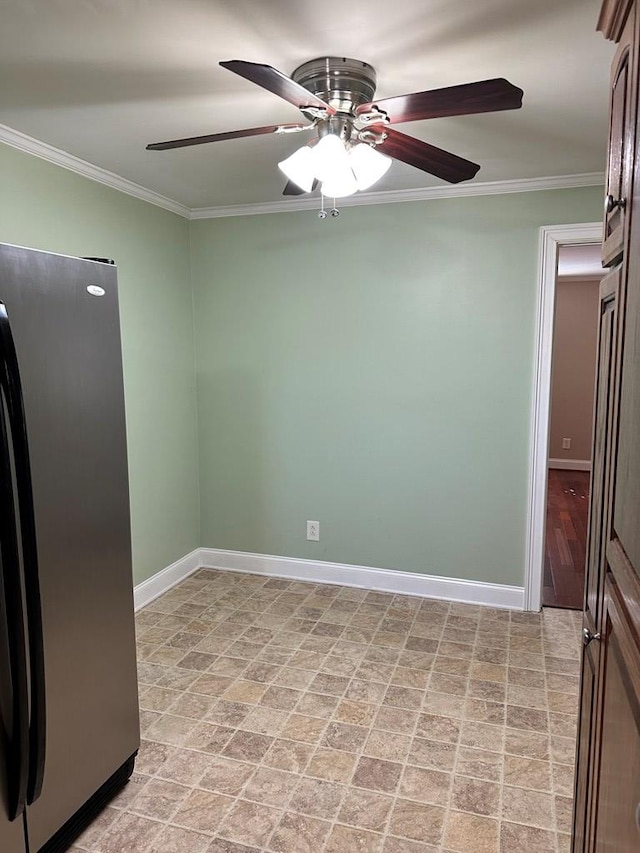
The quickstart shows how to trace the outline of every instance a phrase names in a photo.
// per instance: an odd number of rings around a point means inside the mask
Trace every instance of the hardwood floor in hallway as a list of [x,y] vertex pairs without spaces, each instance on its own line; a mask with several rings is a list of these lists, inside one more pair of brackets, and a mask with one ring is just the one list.
[[548,477],[547,512],[543,597],[543,606],[578,609],[582,609],[585,569],[590,479],[590,472],[550,469]]

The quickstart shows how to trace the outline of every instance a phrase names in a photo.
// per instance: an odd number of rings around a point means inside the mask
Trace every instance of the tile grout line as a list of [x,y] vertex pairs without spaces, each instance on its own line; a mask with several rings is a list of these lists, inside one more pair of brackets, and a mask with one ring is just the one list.
[[[393,815],[399,798],[403,780],[406,772],[411,751],[413,740],[415,738],[421,711],[424,705],[424,698],[423,698],[410,734],[407,735],[409,739],[409,746],[406,757],[402,763],[399,779],[395,788],[395,792],[391,795],[392,801],[388,816],[385,822],[385,828],[382,835],[382,843],[383,847],[389,836]],[[420,609],[418,606],[415,612],[409,629],[407,632],[407,638],[402,644],[406,649],[406,643],[411,635],[411,629],[415,627]],[[400,651],[398,657],[398,661],[394,667],[392,674],[385,691],[385,696],[388,689],[393,683],[393,677],[396,673],[400,663],[402,651]],[[428,672],[428,676],[426,680],[426,685],[430,682],[432,670],[432,666]],[[427,686],[423,690],[426,696]],[[437,653],[437,649],[434,655],[434,662]],[[381,708],[386,706],[381,703]],[[438,639],[438,649],[440,642]]]
[[[405,709],[416,713],[416,718],[411,730],[411,734],[406,736],[410,739],[407,753],[401,765],[401,774],[392,799],[394,805],[400,797],[400,792],[405,773],[408,766],[414,766],[409,764],[409,758],[411,754],[411,748],[415,737],[420,714],[425,712],[425,705],[434,674],[437,674],[434,668],[441,646],[449,617],[456,609],[460,609],[460,605],[452,605],[448,603],[447,610],[442,627],[439,633],[438,645],[432,661],[431,666],[427,671],[428,675],[425,687],[420,689],[422,693],[420,708]],[[377,623],[377,627],[373,636],[365,645],[367,650],[371,650],[377,647],[397,651],[398,657],[389,676],[384,683],[385,696],[389,689],[394,686],[404,688],[409,685],[401,683],[394,685],[393,681],[401,664],[401,658],[404,648],[401,648],[398,652],[396,646],[385,646],[374,643],[375,636],[380,631],[382,624],[389,613],[390,608],[393,606],[393,601],[398,598],[402,600],[405,596],[395,596],[387,594],[387,603],[384,610],[385,615],[381,616]],[[346,623],[340,621],[332,623],[330,619],[325,619],[330,609],[331,605],[326,606],[322,615],[315,619],[316,625],[322,623],[336,624],[341,626],[342,630],[338,637],[332,638],[333,642],[323,654],[322,661],[313,671],[314,674],[319,674],[326,665],[329,657],[333,656],[335,646],[351,623],[354,614],[364,602],[367,596],[366,593],[364,596],[352,600],[357,601],[358,608],[352,612],[348,622]],[[460,719],[460,724],[461,730],[457,738],[455,759],[451,774],[451,779],[449,787],[449,803],[444,807],[445,815],[449,813],[452,805],[451,798],[452,789],[458,768],[458,758],[462,743],[462,727],[467,718],[467,702],[470,697],[470,689],[471,673],[469,669],[465,681],[465,694],[462,698],[463,708],[463,713]],[[278,600],[279,596],[275,596],[271,602],[261,610],[255,611],[254,616],[249,623],[237,623],[242,624],[243,630],[231,640],[231,645],[238,641],[240,641],[251,628],[260,625],[266,611]],[[344,701],[347,692],[353,681],[357,679],[357,668],[349,678],[346,686],[338,699],[338,705],[327,715],[327,719],[323,720],[325,724],[322,731],[325,732],[332,721],[337,723],[336,714],[341,702]],[[350,755],[355,755],[355,759],[354,768],[349,777],[352,781],[360,759],[363,755],[368,739],[374,729],[375,723],[375,717],[372,722],[365,726],[367,737],[357,752],[346,752]],[[474,632],[474,641],[471,656],[468,660],[473,661],[475,657],[475,652],[479,647],[480,629],[482,621],[481,616],[484,611],[483,609],[474,608],[473,611],[477,617]],[[214,703],[203,716],[185,718],[180,715],[181,719],[185,720],[187,719],[195,726],[207,720],[207,717],[212,713],[222,697],[220,695],[213,697],[209,697]],[[300,641],[296,640],[297,645],[294,649],[286,648],[288,658],[280,666],[280,668],[289,666],[293,655],[311,638],[310,632],[304,635]],[[213,601],[209,598],[206,610],[215,607],[219,599],[225,597],[233,587],[233,583],[219,585],[217,595]],[[344,790],[336,814],[330,823],[330,827],[334,827],[338,824],[341,808],[344,804],[346,798],[350,787],[356,787],[346,782],[339,782],[344,785]],[[168,615],[177,611],[186,603],[191,599],[197,597],[199,587],[193,587],[189,586],[186,598],[180,603],[174,604],[172,609],[169,609]],[[548,687],[546,665],[543,670],[545,681],[545,688],[547,707],[547,726],[548,746],[551,747],[550,713],[548,695],[549,692]],[[305,771],[313,757],[322,747],[321,741],[322,737],[322,732],[311,747],[312,751],[307,762],[305,769],[295,774],[301,778],[305,777]],[[244,784],[240,793],[235,796],[236,801],[240,801],[240,798],[260,767],[267,767],[264,764],[264,756],[262,756],[251,775]],[[416,623],[418,614],[420,610],[419,605],[414,612],[410,626],[403,632],[404,636],[402,645],[405,646],[408,638]],[[244,613],[243,603],[236,597],[235,601],[228,602],[223,606],[228,609],[232,609],[232,612],[239,612]],[[383,844],[389,836],[390,832],[390,823],[393,812],[391,809],[386,820],[384,828],[381,834],[381,840]],[[504,757],[502,761],[500,789],[500,811],[498,815],[499,825],[502,820],[502,795],[504,787]],[[226,655],[229,651],[230,646],[227,645],[214,659],[206,671],[210,674],[219,674],[211,668],[217,660]],[[174,707],[178,707],[179,697],[176,697],[164,711],[156,713],[158,719],[166,714],[171,716],[170,712]],[[150,627],[155,623],[159,623],[162,619],[162,614],[166,613],[165,609],[159,611],[161,615],[149,620],[149,611],[142,611],[146,617],[145,621],[152,623],[146,627]],[[301,694],[292,710],[287,709],[289,717],[294,713],[298,703],[302,701],[302,697],[309,692],[309,682],[304,689],[300,690]],[[158,686],[157,682],[166,676],[161,674],[153,684],[141,684],[141,696],[148,692],[152,686]],[[264,586],[267,581],[263,580],[261,585],[254,584],[247,592],[250,598],[260,590],[264,590]],[[285,813],[292,800],[294,788],[286,800],[286,804],[277,807],[278,811],[281,815]],[[246,665],[240,674],[231,679],[232,683],[236,680],[241,680],[244,672],[250,665],[258,659],[255,655],[251,660],[247,660]],[[376,709],[376,717],[383,706],[392,708],[397,706],[386,706],[382,704],[384,700],[384,695],[379,702],[372,703]],[[272,686],[278,686],[275,680],[277,674],[262,685],[268,690]],[[306,585],[293,583],[284,588],[285,595],[288,589],[304,589]],[[508,671],[511,660],[512,649],[510,639],[509,641],[506,667]],[[555,778],[552,772],[551,788],[551,794],[554,798],[555,804],[556,788]],[[313,590],[318,590],[318,586],[311,583],[309,585],[309,593],[302,598],[301,601],[313,594]],[[163,824],[168,826],[170,822],[180,809],[180,804]],[[267,705],[263,706],[258,699],[253,705],[247,706],[254,708],[271,708]],[[160,666],[160,668],[168,671],[176,669],[175,663],[180,661],[175,661],[173,665]],[[552,759],[551,751],[549,748],[549,765],[551,772],[555,763]],[[193,682],[180,692],[186,694],[193,692],[189,689],[193,684]],[[359,661],[358,669],[366,657],[367,651],[364,651]],[[503,718],[502,729],[504,738],[506,731],[506,718]],[[215,622],[212,627],[212,630],[219,629],[220,625],[225,623]],[[167,745],[173,748],[185,748],[184,745],[178,746],[169,742]],[[505,714],[509,703],[507,694],[505,696]],[[506,755],[506,744],[503,742],[502,756]],[[272,838],[279,824],[278,822],[269,836]],[[199,672],[193,677],[196,681],[204,672]],[[340,591],[336,596],[331,599],[333,601],[340,599]],[[556,822],[556,844],[558,843],[557,820]],[[196,752],[200,752],[197,748],[185,747]],[[505,692],[508,688],[508,679],[505,682]],[[209,753],[202,752],[212,758],[216,758]],[[231,727],[240,730],[240,726],[234,725]],[[329,844],[330,834],[324,846]],[[184,650],[184,655],[188,654],[190,650]],[[209,719],[207,725],[214,725]],[[153,778],[157,777],[160,771],[159,769]],[[180,632],[179,628],[171,637]],[[513,624],[510,616],[509,621],[509,625]],[[228,621],[233,621],[232,614]],[[196,785],[204,778],[205,773]],[[140,639],[144,640],[144,632]],[[350,599],[350,597],[345,597],[345,601]],[[483,725],[493,725],[490,722]],[[245,800],[248,802],[256,802],[252,800]],[[439,691],[431,691],[432,695],[434,692],[439,693]],[[295,608],[302,606],[302,602]],[[503,620],[498,620],[501,625]],[[326,747],[330,750],[334,747]],[[196,788],[192,784],[191,789]],[[133,802],[131,808],[135,808]],[[544,648],[543,650],[543,661],[544,659]],[[453,696],[454,694],[443,694]],[[271,645],[271,641],[266,645]],[[428,713],[433,713],[430,709]],[[152,721],[152,725],[157,721]],[[220,751],[225,747],[220,747]],[[235,759],[225,759],[231,761]],[[565,766],[570,769],[570,765]],[[273,627],[269,630],[275,630]],[[544,641],[544,632],[542,639]],[[382,794],[385,792],[376,792]],[[264,600],[260,603],[264,604]],[[235,607],[235,611],[231,608]],[[528,706],[520,706],[525,708]],[[269,808],[276,808],[272,806]]]
[[[356,760],[353,771],[350,777],[350,782],[345,784],[345,788],[331,828],[324,844],[321,850],[326,850],[328,844],[331,838],[331,835],[336,826],[350,787],[357,771],[358,765],[363,755],[370,735],[373,730],[376,717],[373,721],[368,727],[367,737],[364,742],[360,750],[356,755]],[[388,613],[395,597],[394,595],[391,599],[379,621],[376,630],[377,634]],[[385,822],[385,827],[391,820],[392,814],[395,807],[396,797],[392,795],[392,802],[387,819]],[[344,693],[348,691],[349,687],[355,679],[355,676],[360,667],[357,669],[351,679]],[[383,699],[379,704],[376,715],[377,718],[379,712],[383,706],[384,696]],[[386,838],[386,831],[381,834],[381,841],[383,845]],[[374,645],[373,640],[370,640],[367,644],[369,649]],[[386,685],[385,694],[391,683],[391,679]],[[396,787],[399,786],[402,776],[402,771],[401,774]],[[411,624],[413,626],[416,618],[414,614]],[[398,664],[395,664],[392,675],[396,671]],[[366,652],[363,659],[366,660]],[[398,659],[401,653],[399,650]],[[383,792],[373,792],[377,794]],[[376,635],[374,633],[374,640]]]

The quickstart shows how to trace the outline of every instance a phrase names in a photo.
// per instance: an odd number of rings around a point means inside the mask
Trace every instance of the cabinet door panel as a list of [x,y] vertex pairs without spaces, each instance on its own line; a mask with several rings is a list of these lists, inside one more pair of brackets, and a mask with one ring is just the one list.
[[599,643],[593,642],[582,652],[581,693],[579,713],[579,733],[574,800],[573,835],[573,853],[585,853],[589,848],[589,827],[593,819],[592,813],[594,805],[592,797],[594,770],[594,759],[597,746],[596,706],[599,670]]
[[635,127],[635,111],[633,97],[634,45],[633,41],[635,17],[633,10],[628,17],[612,67],[610,106],[609,152],[608,156],[604,232],[602,252],[603,264],[609,266],[616,262],[622,254],[624,245],[627,205],[630,198]]
[[636,245],[632,242],[628,275],[626,315],[622,361],[622,377],[620,397],[619,431],[614,508],[614,534],[636,571],[640,570],[640,358],[640,260],[632,257],[633,251],[640,251],[640,234]]
[[[637,143],[636,149],[632,189],[626,211],[632,224],[625,250],[624,297],[620,304],[622,332],[621,357],[621,376],[618,429],[619,433],[615,473],[615,485],[611,539],[624,555],[626,560],[640,580],[640,338],[640,164]],[[635,42],[637,46],[639,36],[640,17],[636,13],[635,26]]]
[[605,536],[611,467],[611,451],[614,429],[616,357],[616,340],[619,291],[622,271],[618,267],[603,279],[600,286],[600,317],[594,419],[591,490],[584,611],[584,626],[595,634],[600,628],[603,593],[603,575],[605,543]]
[[[620,278],[620,267],[603,279],[600,286],[600,316],[593,453],[593,461],[583,624],[587,637],[597,635],[601,628],[605,564],[606,526],[611,467],[615,386],[617,313]],[[598,730],[596,716],[600,656],[598,642],[586,643],[583,650],[574,816],[573,853],[582,853],[587,850],[594,805],[592,793],[598,758],[597,741]]]
[[599,775],[597,815],[595,837],[595,853],[636,853],[640,848],[640,825],[639,821],[640,795],[640,649],[637,636],[629,621],[612,575],[608,575],[606,583],[605,606],[605,634],[603,653],[604,676],[602,686],[602,750]]

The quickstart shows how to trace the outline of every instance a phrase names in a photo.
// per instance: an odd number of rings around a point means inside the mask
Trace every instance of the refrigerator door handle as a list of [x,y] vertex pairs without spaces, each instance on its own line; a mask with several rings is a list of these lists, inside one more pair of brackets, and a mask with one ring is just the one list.
[[3,394],[0,393],[0,562],[1,584],[5,601],[6,631],[8,646],[9,679],[11,686],[11,735],[7,744],[8,794],[9,819],[14,820],[24,811],[27,796],[29,741],[29,724],[28,683],[23,600],[20,576],[20,568],[13,484],[13,476]]
[[46,748],[46,707],[44,649],[35,519],[27,432],[22,391],[17,357],[6,306],[0,300],[0,384],[5,396],[12,443],[17,490],[20,536],[28,633],[30,689],[29,758],[27,789],[27,802],[32,803],[40,796],[44,775]]

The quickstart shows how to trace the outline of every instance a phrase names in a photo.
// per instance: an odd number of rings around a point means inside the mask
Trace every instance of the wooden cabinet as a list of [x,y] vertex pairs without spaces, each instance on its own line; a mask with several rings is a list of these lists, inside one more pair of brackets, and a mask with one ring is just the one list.
[[633,168],[633,150],[635,115],[633,68],[634,64],[634,39],[635,9],[631,8],[628,15],[612,67],[610,105],[609,141],[604,210],[604,236],[602,250],[603,265],[608,266],[617,261],[623,252],[627,207],[629,203]]
[[599,658],[600,645],[596,641],[586,650],[582,657],[580,709],[579,710],[579,726],[580,732],[576,760],[577,767],[574,797],[573,844],[573,853],[582,853],[589,850],[589,828],[594,819],[592,808],[595,802],[593,796],[593,783],[596,776],[595,772],[596,719],[597,713],[596,700],[598,692]]
[[617,318],[621,271],[619,267],[603,279],[600,286],[600,318],[594,442],[591,487],[591,498],[583,623],[585,646],[582,662],[582,686],[579,716],[580,736],[577,759],[578,769],[574,813],[574,848],[575,852],[586,850],[585,842],[594,819],[591,792],[597,773],[598,762],[596,729],[598,684],[600,671],[600,645],[598,639],[602,622],[605,568],[605,538],[603,534],[607,521],[608,491],[610,481],[616,365]]
[[638,47],[640,43],[640,0],[605,0],[598,25],[606,37],[618,42],[611,78],[609,153],[605,202],[603,265],[614,267],[601,283],[601,313],[595,415],[593,472],[583,624],[584,638],[574,814],[573,853],[640,853],[640,210],[640,134],[638,124]]
[[607,525],[607,508],[609,504],[609,489],[611,474],[611,463],[615,432],[613,420],[615,405],[617,354],[617,326],[621,271],[620,266],[605,276],[600,285],[600,314],[595,403],[595,419],[588,541],[587,567],[584,608],[584,627],[593,634],[598,632],[602,617],[605,547],[604,531]]
[[[629,226],[627,230],[624,253],[624,269],[626,280],[626,302],[622,345],[619,426],[612,538],[618,539],[631,564],[640,572],[640,297],[640,145],[635,141],[635,163],[626,211]],[[636,44],[640,41],[640,14],[636,14],[635,19]]]
[[605,600],[604,644],[602,649],[601,722],[601,743],[606,746],[601,754],[595,827],[595,853],[636,853],[640,848],[640,648],[624,611],[624,606],[612,575],[607,578]]

